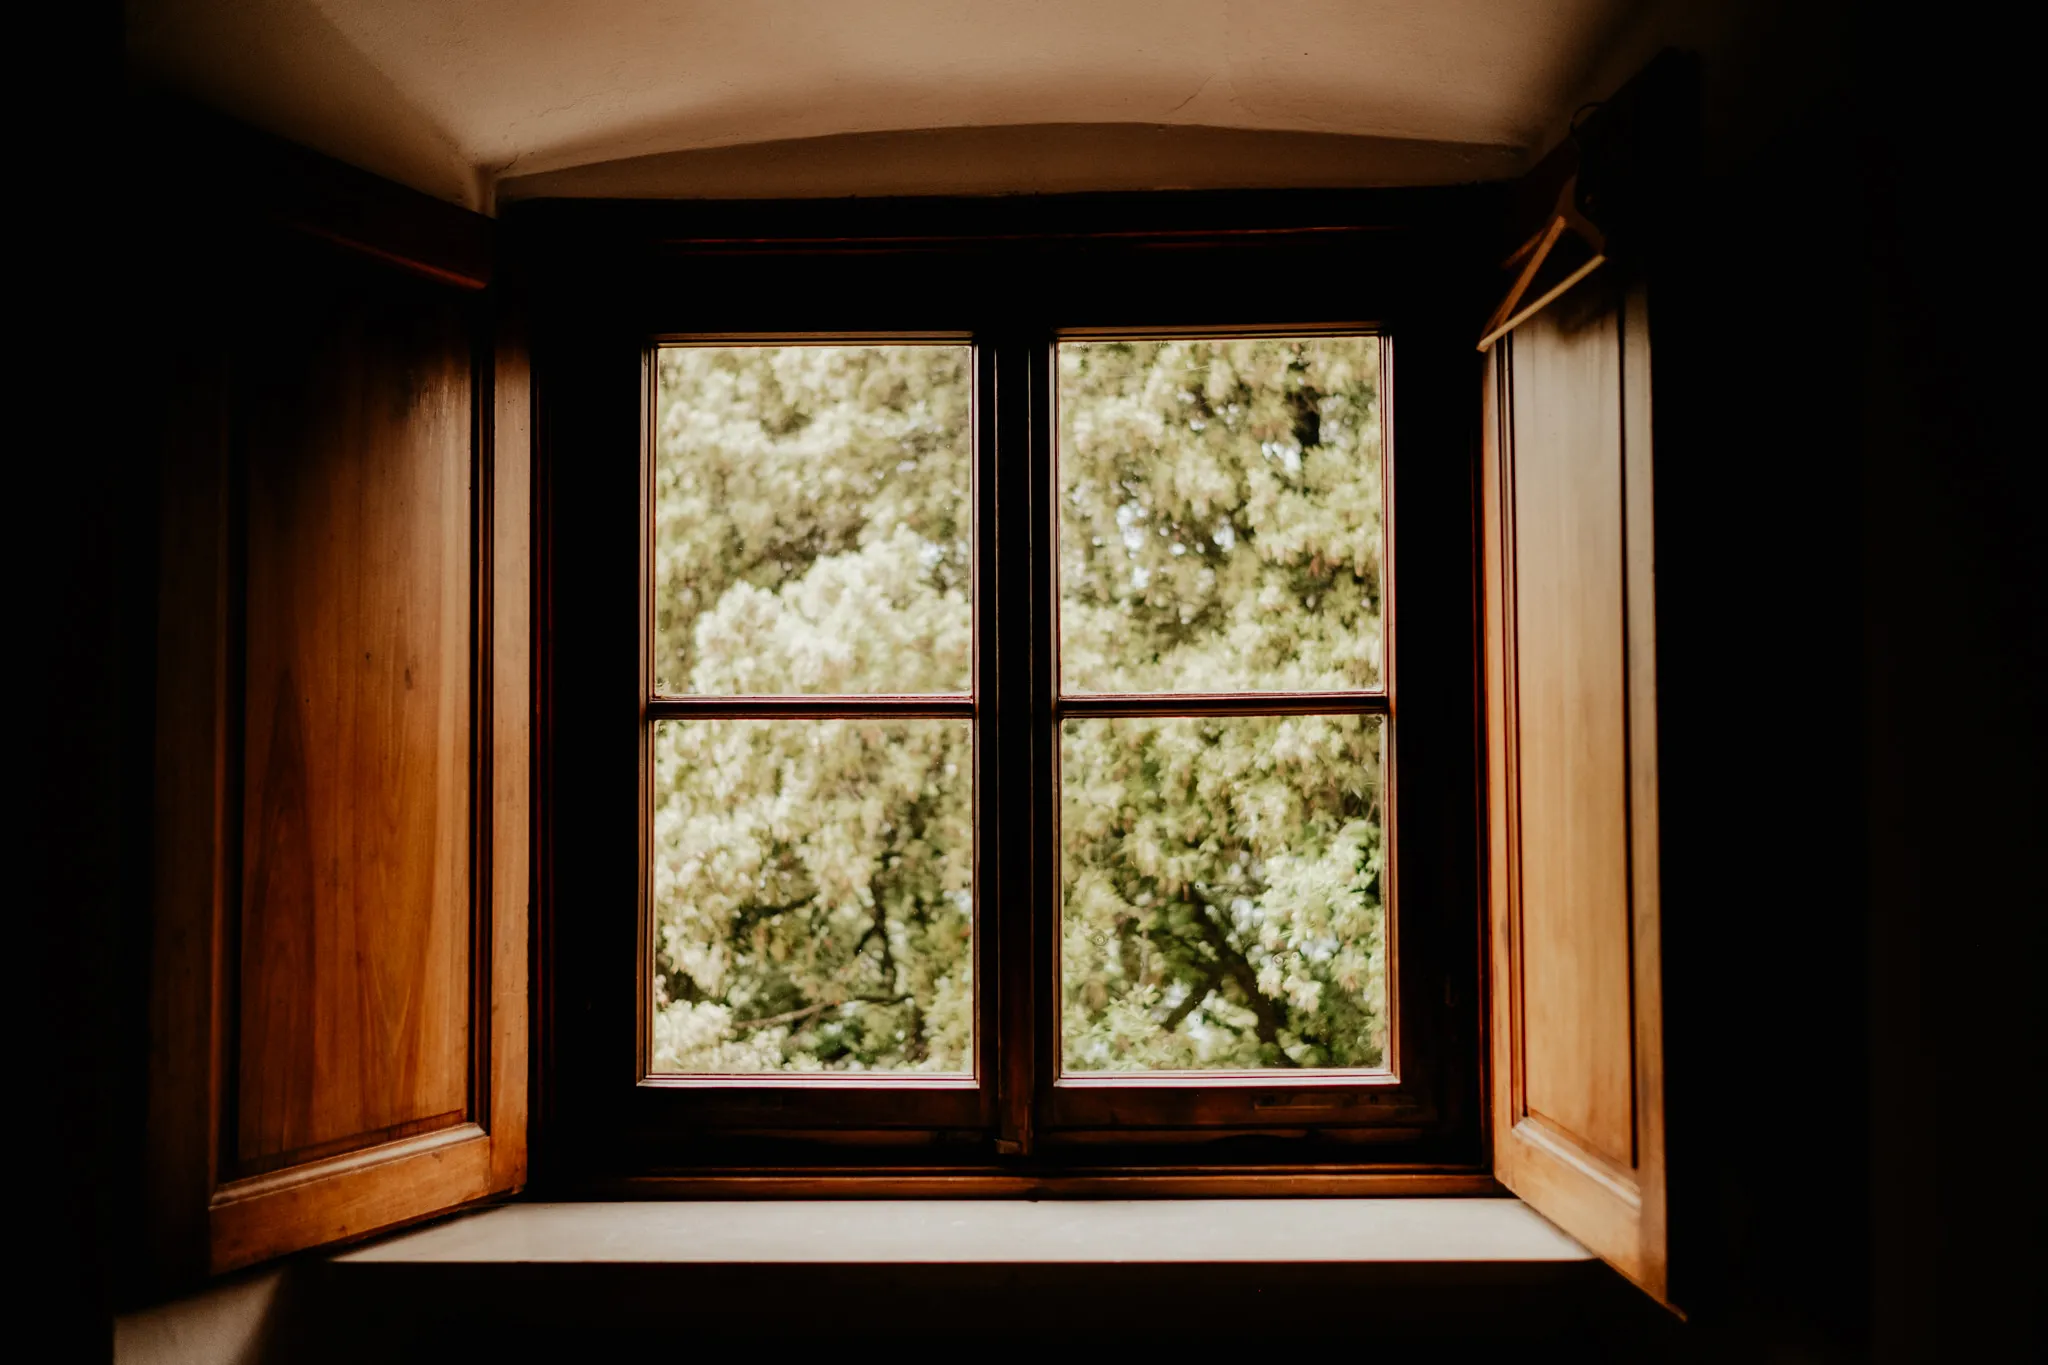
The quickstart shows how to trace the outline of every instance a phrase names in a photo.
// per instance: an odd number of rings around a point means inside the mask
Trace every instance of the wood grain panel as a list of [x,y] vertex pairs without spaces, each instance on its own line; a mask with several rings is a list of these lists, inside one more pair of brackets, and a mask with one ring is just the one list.
[[462,1119],[470,1106],[472,354],[460,298],[405,277],[338,259],[312,291],[293,300],[292,325],[258,338],[238,369],[245,504],[242,857],[235,1158],[244,1172],[320,1156]]
[[1633,990],[1638,1215],[1635,1277],[1663,1298],[1668,1292],[1669,1246],[1664,1085],[1664,1025],[1661,831],[1653,477],[1651,329],[1645,290],[1630,289],[1621,303],[1624,519],[1629,735],[1630,916]]
[[534,890],[531,803],[533,733],[532,426],[531,372],[523,318],[508,309],[501,317],[494,364],[491,484],[490,635],[492,653],[489,968],[490,1039],[486,1120],[492,1136],[492,1184],[497,1189],[523,1184],[527,1168],[526,1120],[529,1095],[529,938]]
[[256,1261],[423,1218],[515,1188],[525,1179],[531,738],[530,398],[524,331],[491,275],[492,223],[296,149],[250,154],[195,127],[177,146],[236,193],[180,202],[150,271],[180,343],[146,371],[161,460],[155,904],[142,1280],[162,1292]]
[[1623,589],[1620,330],[1616,316],[1602,309],[1585,318],[1559,306],[1540,314],[1516,332],[1514,405],[1517,686],[1521,828],[1520,894],[1525,946],[1520,967],[1526,1025],[1523,1059],[1526,1108],[1623,1168],[1634,1164],[1633,1065],[1628,878],[1627,723]]
[[475,1201],[491,1192],[492,1141],[475,1125],[464,1124],[432,1133],[395,1141],[226,1186],[215,1194],[210,1206],[211,1265],[218,1272],[306,1248],[338,1242]]
[[1650,352],[1647,305],[1641,285],[1615,291],[1603,280],[1526,323],[1488,356],[1483,461],[1484,604],[1494,1156],[1498,1179],[1656,1297],[1665,1297],[1668,1262],[1664,1156]]

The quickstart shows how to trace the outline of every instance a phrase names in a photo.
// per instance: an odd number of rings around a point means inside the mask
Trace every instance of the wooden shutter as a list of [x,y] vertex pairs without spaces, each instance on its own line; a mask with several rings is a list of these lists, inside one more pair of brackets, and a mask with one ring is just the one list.
[[1494,1160],[1500,1181],[1656,1297],[1667,1297],[1655,668],[1648,312],[1645,291],[1597,275],[1520,325],[1488,352],[1484,460],[1486,688],[1488,705]]
[[1685,187],[1697,163],[1699,69],[1692,57],[1667,51],[1616,92],[1521,184],[1513,241],[1541,246],[1572,238],[1571,252],[1514,251],[1505,264],[1516,283],[1485,329],[1483,484],[1493,1151],[1497,1178],[1659,1300],[1670,1302],[1660,874],[1652,414],[1652,283],[1672,247]]
[[181,172],[196,144],[215,154],[186,191],[213,199],[158,268],[186,277],[160,284],[152,361],[161,364],[162,502],[147,1219],[156,1274],[180,1280],[395,1225],[519,1186],[525,1163],[529,713],[528,418],[523,355],[500,322],[490,283],[489,221],[292,149],[210,128],[178,143]]

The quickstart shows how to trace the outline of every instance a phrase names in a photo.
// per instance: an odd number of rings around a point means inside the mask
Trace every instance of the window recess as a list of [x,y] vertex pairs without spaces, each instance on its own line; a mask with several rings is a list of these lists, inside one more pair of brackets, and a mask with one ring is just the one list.
[[[992,1190],[1096,1180],[1396,1181],[1489,1188],[1479,1146],[1471,451],[1448,409],[1467,315],[1430,297],[1455,237],[1417,230],[1455,194],[1044,204],[1001,224],[988,204],[729,208],[665,234],[655,207],[528,206],[523,224],[579,277],[538,283],[552,595],[547,1001],[542,1152],[567,1185],[768,1188],[969,1180]],[[1188,269],[1227,292],[1186,288]]]
[[[1498,1193],[1494,1177],[1661,1299],[1683,1282],[1665,1147],[1652,436],[1656,200],[1624,171],[1658,164],[1691,87],[1670,66],[1609,103],[1524,189],[1549,208],[1568,159],[1583,157],[1610,261],[1508,322],[1476,372],[1472,326],[1499,293],[1475,230],[1501,218],[1495,195],[1465,190],[811,205],[520,204],[497,226],[277,147],[214,147],[224,182],[269,193],[309,176],[373,211],[351,227],[287,206],[180,223],[165,295],[204,323],[165,377],[147,1259],[166,1283],[356,1236],[521,1188],[569,1193],[982,1194]],[[837,349],[950,370],[922,405],[884,401],[789,465],[793,484],[692,490],[663,521],[664,358],[771,349],[796,388]],[[665,855],[663,822],[745,820],[778,856],[723,879],[724,936],[681,933],[712,904]],[[902,630],[866,618],[817,650],[776,623],[827,618],[865,564]],[[753,532],[818,504],[804,479],[856,481],[863,515],[772,545]],[[1255,559],[1324,585],[1218,612],[1203,594]],[[1204,443],[1291,406],[1224,489]],[[776,966],[809,952],[833,988],[704,967],[719,950]],[[1321,649],[1267,649],[1275,621],[1298,609],[1333,625]],[[1140,468],[1115,424],[1202,437]],[[1284,759],[1323,777],[1284,800],[1240,799]],[[1372,373],[1380,466],[1364,470],[1352,398]],[[681,410],[685,427],[740,394],[713,365]],[[807,422],[756,400],[754,435],[802,443]],[[802,780],[841,803],[799,818],[782,797]],[[678,570],[664,549],[715,523],[730,526]],[[910,966],[919,935],[952,943],[939,972]],[[746,840],[719,828],[684,853],[727,857]],[[847,876],[847,831],[871,838],[865,879]],[[839,769],[817,761],[828,726],[852,736]],[[1351,557],[1286,541],[1336,508],[1320,534]],[[869,805],[894,780],[917,826]],[[1275,932],[1273,887],[1310,893]],[[1095,356],[1144,380],[1088,385]],[[340,933],[360,940],[354,957],[301,951]],[[305,678],[353,679],[307,708]],[[863,441],[893,443],[894,460],[847,460]],[[1268,840],[1276,810],[1310,837]],[[766,920],[811,914],[778,944]]]

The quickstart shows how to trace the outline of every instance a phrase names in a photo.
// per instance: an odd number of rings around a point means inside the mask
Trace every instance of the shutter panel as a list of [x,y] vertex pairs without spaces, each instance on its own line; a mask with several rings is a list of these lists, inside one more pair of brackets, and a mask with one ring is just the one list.
[[1484,464],[1493,1095],[1494,1159],[1500,1181],[1656,1297],[1667,1297],[1651,483],[1649,355],[1645,293],[1590,281],[1521,325],[1488,353]]
[[[1486,354],[1483,483],[1493,1153],[1498,1179],[1659,1300],[1670,1302],[1660,891],[1650,285],[1696,159],[1700,74],[1689,55],[1665,52],[1603,104],[1522,183],[1509,295],[1481,331]],[[1570,251],[1540,250],[1571,238]]]
[[530,709],[527,422],[523,357],[491,316],[488,221],[318,158],[228,130],[189,127],[180,147],[215,200],[184,242],[183,280],[166,291],[188,325],[164,388],[156,838],[147,1216],[154,1274],[172,1282],[367,1233],[514,1188],[524,1179]]

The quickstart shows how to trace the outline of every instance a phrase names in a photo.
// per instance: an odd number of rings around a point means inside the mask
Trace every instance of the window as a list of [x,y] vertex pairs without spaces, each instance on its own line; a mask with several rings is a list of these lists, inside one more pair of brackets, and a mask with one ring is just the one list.
[[[548,302],[562,360],[547,374],[553,501],[551,1015],[543,1124],[584,1176],[949,1173],[1024,1180],[1191,1170],[1259,1177],[1479,1171],[1471,443],[1437,405],[1465,320],[1423,315],[1432,250],[1418,232],[1291,227],[1251,230],[691,235],[620,260],[647,273],[636,292],[585,282]],[[1395,613],[1395,522],[1429,571]],[[639,412],[638,496],[626,500],[627,421]],[[618,707],[627,659],[638,659],[632,730]],[[632,578],[621,572],[634,515],[642,525]],[[1409,490],[1409,440],[1426,465]]]
[[1060,1075],[1075,1079],[1119,1072],[1385,1072],[1387,1027],[1384,775],[1384,498],[1379,337],[1334,335],[1061,341],[1055,348],[1059,666]]
[[[528,204],[502,231],[521,249],[498,257],[479,220],[349,175],[331,185],[341,227],[293,210],[252,235],[207,221],[195,288],[223,321],[165,374],[160,609],[171,630],[157,668],[159,842],[151,996],[149,1245],[165,1272],[196,1277],[520,1189],[532,1135],[535,1191],[903,1192],[1515,1191],[1658,1297],[1668,1288],[1663,998],[1650,293],[1627,255],[1491,341],[1475,413],[1469,272],[1485,192],[778,206]],[[260,298],[358,302],[293,318],[320,384],[242,384]],[[280,535],[257,494],[338,469],[412,494],[350,500],[315,539]],[[349,982],[316,952],[340,925],[385,1010],[347,1007],[281,1043],[265,1012]],[[281,658],[300,674],[356,678],[352,709],[256,707]],[[419,663],[417,611],[362,615],[365,585],[469,617]],[[441,1098],[417,1119],[350,1129],[350,1097],[389,1100],[410,1076]],[[376,813],[437,870],[394,903],[391,859],[357,826]],[[453,775],[451,824],[390,785],[398,753]],[[1523,187],[1556,234],[1583,148],[1570,145]],[[311,1115],[335,1131],[266,1155],[215,1142]],[[398,1070],[350,1089],[313,1052]],[[418,397],[423,373],[451,400],[363,405],[364,384]],[[281,163],[255,178],[320,185],[340,168]],[[428,935],[360,932],[394,913]],[[343,850],[314,878],[308,840]]]
[[973,1076],[975,973],[972,402],[969,345],[725,345],[661,347],[657,352],[652,473],[651,890],[648,910],[653,958],[650,1075]]

